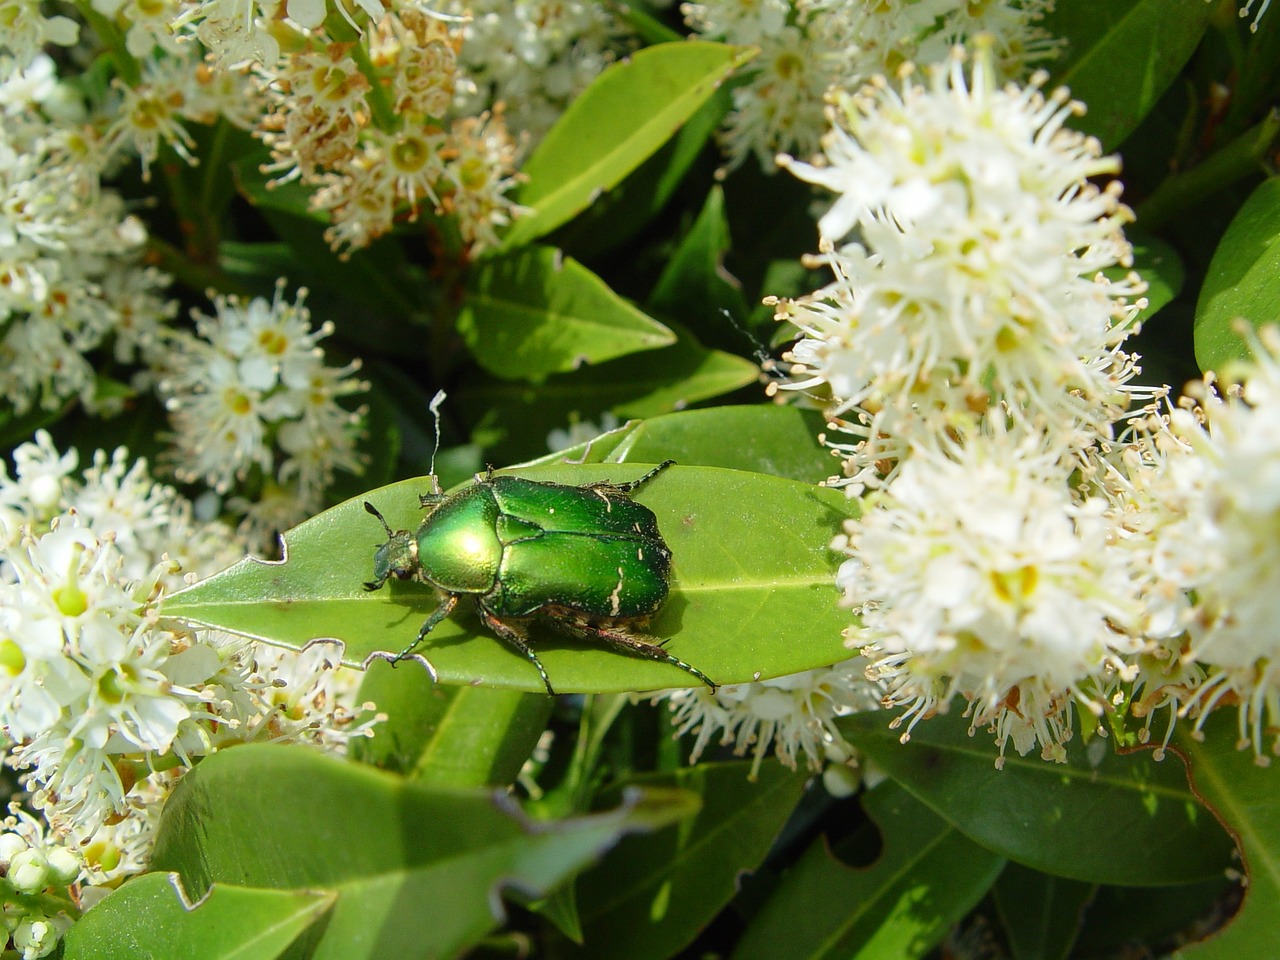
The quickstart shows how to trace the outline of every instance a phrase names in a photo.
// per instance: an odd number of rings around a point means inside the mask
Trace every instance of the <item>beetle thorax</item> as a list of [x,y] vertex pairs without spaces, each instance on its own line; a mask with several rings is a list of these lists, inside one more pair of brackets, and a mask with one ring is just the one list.
[[416,535],[417,556],[424,580],[450,593],[488,593],[496,583],[505,547],[498,534],[499,512],[489,485],[479,484],[448,498],[424,520]]

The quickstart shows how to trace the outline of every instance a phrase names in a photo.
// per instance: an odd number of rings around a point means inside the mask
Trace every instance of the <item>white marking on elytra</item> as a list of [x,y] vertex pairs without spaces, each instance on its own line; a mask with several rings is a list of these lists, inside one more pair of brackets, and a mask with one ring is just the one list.
[[617,617],[620,612],[620,595],[623,584],[623,568],[618,566],[617,571],[619,578],[617,583],[609,598],[611,606],[611,615]]

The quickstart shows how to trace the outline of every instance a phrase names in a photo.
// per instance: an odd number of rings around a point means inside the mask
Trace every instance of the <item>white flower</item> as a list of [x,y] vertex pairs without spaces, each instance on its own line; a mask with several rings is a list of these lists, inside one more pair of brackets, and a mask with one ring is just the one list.
[[123,577],[139,582],[153,575],[166,558],[174,563],[165,567],[160,579],[167,589],[181,587],[183,573],[210,574],[230,564],[245,552],[221,522],[195,520],[191,504],[171,487],[152,480],[145,460],[130,461],[127,449],[118,447],[110,457],[103,451],[94,451],[92,465],[76,475],[78,457],[74,449],[60,454],[47,431],[39,430],[33,440],[19,445],[13,452],[17,477],[11,478],[0,464],[0,544],[17,547],[24,523],[43,531],[58,514],[75,511],[78,526],[113,540],[120,552]]
[[339,399],[366,388],[352,377],[359,365],[353,362],[342,368],[327,367],[317,342],[332,331],[331,324],[312,329],[302,290],[293,304],[284,301],[282,282],[273,301],[215,297],[216,316],[196,315],[198,337],[174,334],[175,348],[160,379],[159,390],[171,412],[176,447],[175,474],[187,483],[202,480],[222,494],[257,469],[269,479],[277,468],[280,485],[291,484],[299,519],[318,507],[335,470],[361,471],[363,464],[355,448],[362,417],[339,406]]
[[107,346],[117,332],[127,339],[133,329],[140,336],[169,317],[173,309],[159,296],[169,279],[158,271],[137,265],[147,235],[140,220],[127,214],[122,198],[100,185],[102,151],[85,139],[83,117],[70,103],[76,96],[54,81],[39,61],[32,76],[13,74],[0,82],[0,102],[4,107],[4,123],[0,127],[0,274],[6,278],[0,289],[0,394],[21,414],[35,405],[55,410],[74,397],[93,411],[109,404],[99,394],[91,353]]
[[765,170],[773,170],[775,153],[782,151],[808,159],[815,151],[825,126],[823,103],[839,90],[851,90],[878,74],[894,75],[907,61],[927,64],[944,60],[952,46],[984,36],[993,51],[992,65],[1001,77],[1018,77],[1030,63],[1054,56],[1056,45],[1036,23],[1052,5],[1044,0],[974,4],[956,0],[883,0],[877,3],[851,3],[844,0],[708,0],[685,4],[681,7],[690,26],[701,34],[731,43],[757,45],[761,52],[746,68],[748,81],[733,90],[733,106],[721,136],[732,167],[754,153]]
[[46,43],[69,47],[77,43],[79,30],[76,22],[66,16],[47,16],[38,0],[0,0],[0,22],[6,27],[0,37],[0,49],[10,51],[12,59],[1,65],[11,70],[21,70],[36,61]]
[[143,61],[143,75],[140,82],[130,86],[118,77],[112,86],[121,100],[103,137],[103,147],[110,157],[132,152],[141,160],[144,181],[150,179],[150,166],[158,157],[161,144],[165,144],[188,164],[195,165],[195,141],[185,128],[185,121],[193,118],[188,115],[187,106],[191,98],[188,91],[197,85],[197,69],[200,63],[199,52],[188,44],[180,48],[184,55],[171,55],[161,59],[150,58]]
[[847,763],[853,752],[834,725],[834,719],[852,712],[877,708],[883,691],[866,678],[867,661],[858,657],[829,667],[757,682],[722,686],[714,693],[704,687],[676,690],[660,695],[670,703],[677,736],[693,735],[690,761],[695,763],[709,744],[733,745],[736,755],[753,755],[753,777],[771,748],[783,764],[794,768],[802,758],[812,770],[820,770],[827,759]]
[[280,56],[280,44],[264,24],[274,20],[279,3],[272,0],[194,0],[173,23],[173,28],[193,33],[208,52],[212,62],[222,69],[234,69],[249,63],[257,63],[273,68]]
[[[980,47],[970,85],[959,57],[935,72],[929,89],[905,80],[900,94],[881,83],[841,102],[840,123],[829,133],[823,166],[787,162],[796,175],[841,193],[820,224],[825,253],[813,262],[831,267],[836,281],[807,297],[778,303],[777,317],[796,325],[805,335],[791,352],[793,389],[829,388],[834,426],[855,438],[832,446],[849,454],[845,473],[860,484],[895,466],[915,436],[970,431],[992,405],[1002,404],[1013,423],[1032,432],[1077,433],[1080,448],[1109,433],[1111,421],[1130,403],[1133,362],[1118,347],[1134,329],[1141,282],[1107,283],[1098,271],[1130,259],[1121,227],[1131,214],[1116,201],[1117,189],[1097,190],[1086,178],[1117,169],[1115,158],[1100,158],[1097,143],[1062,127],[1075,108],[1060,93],[1046,102],[1036,87],[995,89],[989,51]],[[856,228],[862,242],[833,246]]]
[[1182,713],[1200,712],[1196,729],[1219,702],[1237,702],[1241,747],[1251,745],[1260,762],[1266,762],[1264,738],[1280,720],[1280,609],[1275,602],[1280,572],[1280,333],[1269,327],[1260,335],[1245,329],[1254,361],[1226,371],[1226,386],[1215,389],[1212,377],[1196,391],[1198,404],[1181,406],[1171,417],[1170,431],[1185,447],[1167,461],[1162,493],[1174,519],[1163,526],[1157,550],[1171,576],[1176,576],[1195,597],[1194,614],[1188,618],[1189,647],[1183,659],[1200,663],[1206,675],[1202,685],[1183,705]]
[[479,116],[459,119],[451,128],[451,149],[443,173],[440,208],[455,218],[463,239],[476,252],[498,244],[498,229],[506,226],[518,215],[528,211],[508,197],[521,178],[515,171],[516,144],[507,131],[504,115],[486,113]]
[[847,645],[862,650],[888,688],[888,702],[906,706],[910,725],[946,708],[957,693],[970,703],[971,727],[992,726],[1001,752],[1009,738],[1021,754],[1038,742],[1045,758],[1060,759],[1062,743],[1070,738],[1073,700],[1101,713],[1108,685],[1124,670],[1124,657],[1142,650],[1139,566],[1133,553],[1112,547],[1114,525],[1104,500],[1074,497],[1060,452],[1026,439],[1019,444],[1000,433],[970,437],[962,448],[913,451],[892,483],[864,500],[863,517],[849,521],[835,545],[849,556],[836,579],[862,622],[846,629]]
[[439,8],[442,12],[470,15],[461,30],[463,39],[458,57],[463,74],[457,87],[454,109],[457,116],[477,116],[503,102],[509,127],[526,136],[526,145],[537,143],[581,91],[614,60],[622,45],[623,28],[607,6],[581,0],[530,0],[516,4],[495,0],[450,0]]

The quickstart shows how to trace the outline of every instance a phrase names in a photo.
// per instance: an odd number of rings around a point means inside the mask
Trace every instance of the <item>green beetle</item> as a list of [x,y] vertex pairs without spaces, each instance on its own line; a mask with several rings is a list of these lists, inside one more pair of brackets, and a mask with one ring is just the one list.
[[572,486],[489,474],[456,494],[420,494],[420,505],[430,511],[415,532],[393,531],[376,508],[366,500],[364,508],[381,522],[388,538],[374,553],[374,579],[363,584],[367,590],[378,590],[390,577],[427,583],[441,594],[441,604],[423,624],[414,642],[393,659],[399,662],[421,644],[432,629],[453,612],[461,596],[473,597],[482,622],[534,664],[549,694],[556,693],[530,642],[527,625],[538,619],[575,636],[603,640],[629,653],[677,666],[714,690],[717,685],[699,670],[665,651],[661,642],[633,631],[644,628],[667,597],[671,554],[660,533],[654,513],[631,499],[631,493],[674,463],[669,459],[632,483],[603,482]]

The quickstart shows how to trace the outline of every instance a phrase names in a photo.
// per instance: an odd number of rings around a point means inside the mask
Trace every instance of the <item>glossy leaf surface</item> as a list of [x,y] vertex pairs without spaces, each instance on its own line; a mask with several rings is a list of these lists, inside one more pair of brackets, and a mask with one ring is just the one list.
[[757,781],[750,781],[750,761],[698,765],[669,774],[638,777],[635,786],[685,789],[701,798],[702,807],[695,817],[655,833],[623,839],[601,862],[576,881],[577,908],[584,935],[583,948],[559,938],[552,944],[551,956],[562,958],[608,956],[615,960],[656,960],[673,955],[690,941],[736,893],[741,872],[755,869],[764,858],[803,792],[806,776],[771,762],[762,767]]
[[580,264],[550,247],[536,246],[478,264],[468,280],[468,296],[457,319],[458,330],[482,366],[499,377],[536,381],[552,373],[561,373],[631,353],[656,349],[676,343],[674,333],[617,296],[603,281]]
[[[745,933],[731,958],[738,960],[908,960],[925,955],[985,893],[1002,868],[1004,859],[974,844],[891,781],[865,795],[863,806],[880,831],[882,844],[879,856],[867,868],[852,867],[838,859],[823,839],[816,840],[791,869]],[[857,845],[866,837],[855,833],[836,849]]]
[[155,872],[132,879],[101,902],[71,929],[67,937],[62,960],[275,960],[330,909],[337,897],[333,892],[257,889],[215,884],[197,905],[184,902],[175,876]]
[[[722,684],[772,677],[826,665],[848,657],[840,635],[849,615],[838,607],[834,579],[838,558],[826,548],[852,507],[842,492],[741,471],[676,466],[637,491],[635,499],[652,509],[673,556],[671,593],[647,632],[670,642],[666,649]],[[196,625],[215,627],[281,645],[300,647],[319,638],[336,638],[346,644],[345,660],[361,665],[373,652],[399,651],[412,642],[421,623],[438,604],[436,593],[424,584],[395,582],[371,593],[362,584],[371,577],[373,552],[386,535],[362,505],[367,498],[395,528],[413,529],[420,520],[417,496],[430,489],[425,478],[398,483],[332,508],[286,534],[287,559],[279,564],[248,559],[167,599],[162,612]],[[536,637],[536,648],[558,692],[645,690],[688,685],[689,676],[669,664],[647,661],[545,631]],[[481,629],[473,617],[457,614],[435,628],[422,652],[442,682],[480,684],[535,692],[542,688],[536,671],[521,655]],[[520,470],[527,478],[577,484],[608,478],[621,483],[646,471],[637,465],[561,465]]]
[[979,844],[1041,871],[1080,880],[1125,885],[1177,884],[1220,875],[1231,863],[1231,843],[1216,821],[1189,789],[1182,765],[1169,758],[1157,764],[1148,751],[1116,755],[1107,741],[1096,741],[1098,750],[1086,750],[1078,737],[1067,745],[1067,763],[1048,763],[1033,752],[1024,757],[1010,751],[1002,770],[995,767],[997,749],[983,732],[968,736],[968,720],[956,712],[918,723],[906,744],[900,743],[901,732],[889,729],[890,714],[862,714],[838,721],[845,736],[909,791]]
[[1258,186],[1232,221],[1213,256],[1196,308],[1195,335],[1196,359],[1202,370],[1220,370],[1224,363],[1249,356],[1246,342],[1234,325],[1240,319],[1254,326],[1276,323],[1280,316],[1280,177],[1273,177]]
[[705,42],[672,42],[649,47],[606,69],[586,91],[578,95],[522,168],[528,180],[518,199],[534,212],[517,220],[503,241],[508,250],[547,234],[588,206],[595,196],[617,184],[663,144],[691,117],[737,67],[751,58],[753,49]]
[[359,960],[397,956],[406,960],[456,956],[502,921],[499,893],[513,885],[530,895],[543,895],[601,854],[626,831],[656,829],[695,813],[698,799],[677,791],[632,791],[617,810],[554,822],[532,822],[502,793],[432,789],[303,748],[250,745],[214,754],[185,776],[166,805],[156,840],[153,867],[178,872],[188,895],[198,896],[216,882],[335,893],[334,907],[310,956],[319,960]]

